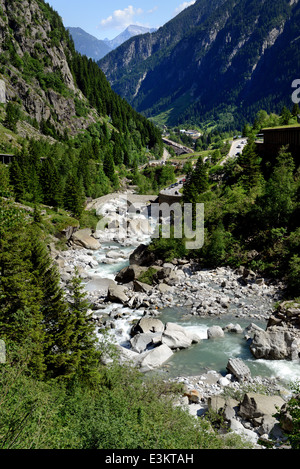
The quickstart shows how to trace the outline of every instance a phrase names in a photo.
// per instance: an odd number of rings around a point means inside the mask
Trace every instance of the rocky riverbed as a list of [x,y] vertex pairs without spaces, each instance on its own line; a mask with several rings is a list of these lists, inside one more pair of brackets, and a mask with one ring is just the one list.
[[[185,392],[178,405],[187,406],[189,412],[197,417],[211,409],[222,415],[228,428],[244,436],[256,446],[258,439],[275,441],[280,446],[285,438],[273,416],[274,405],[267,406],[259,391],[272,395],[277,407],[283,407],[291,394],[288,383],[289,379],[281,380],[280,373],[269,376],[253,375],[247,364],[236,355],[225,352],[228,337],[238,336],[255,359],[288,360],[294,364],[296,372],[290,378],[300,378],[299,365],[300,342],[299,337],[299,311],[295,305],[287,305],[275,311],[275,303],[282,300],[284,285],[261,277],[245,268],[235,270],[225,267],[210,270],[201,268],[197,263],[175,258],[171,263],[163,263],[149,254],[146,246],[149,236],[144,220],[140,224],[135,220],[133,231],[134,236],[118,239],[116,230],[97,233],[85,230],[76,233],[70,241],[69,250],[61,252],[52,251],[53,257],[60,270],[63,286],[67,289],[68,282],[77,268],[84,282],[95,326],[101,340],[103,330],[108,331],[111,339],[120,350],[120,361],[129,361],[148,374],[159,372],[167,379],[172,379],[184,384]],[[201,348],[204,343],[213,350],[219,347],[224,360],[221,369],[207,368],[190,374],[187,365],[184,373],[176,375],[169,373],[174,359],[178,359],[194,347]],[[150,266],[152,270],[151,285],[142,281]],[[247,389],[256,390],[256,397],[248,395]],[[200,327],[202,321],[209,323],[207,327]],[[260,407],[260,412],[255,412],[254,408]],[[186,326],[192,321],[193,327]],[[105,214],[105,207],[100,210]]]

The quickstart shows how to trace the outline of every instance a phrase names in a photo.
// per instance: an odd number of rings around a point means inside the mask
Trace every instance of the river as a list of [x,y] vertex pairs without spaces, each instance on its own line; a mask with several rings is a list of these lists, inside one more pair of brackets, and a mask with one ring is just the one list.
[[[247,293],[240,303],[236,301],[220,316],[209,316],[203,317],[191,314],[191,306],[185,306],[179,293],[185,290],[185,298],[189,296],[189,288],[192,288],[194,275],[186,275],[178,288],[178,295],[174,295],[173,302],[166,304],[158,310],[159,317],[164,323],[171,322],[177,323],[196,332],[201,339],[200,343],[193,345],[188,349],[177,352],[161,368],[159,372],[173,378],[180,376],[195,376],[210,370],[214,370],[225,375],[228,358],[241,358],[250,368],[252,376],[275,377],[288,382],[300,380],[300,369],[299,362],[258,360],[253,357],[243,334],[226,333],[223,338],[211,340],[207,339],[207,329],[213,325],[225,326],[231,323],[238,323],[244,330],[251,322],[262,328],[266,327],[268,316],[278,298],[273,288],[266,287],[260,290],[259,295],[257,289]],[[91,291],[91,280],[104,279],[114,280],[117,273],[123,268],[129,265],[129,256],[140,243],[146,244],[150,242],[151,235],[139,232],[137,235],[118,242],[115,236],[108,237],[106,232],[105,238],[100,238],[101,249],[92,255],[98,265],[86,268],[89,281],[86,285],[87,290]],[[133,309],[117,304],[109,304],[99,310],[99,314],[105,313],[114,318],[114,326],[110,331],[111,340],[125,348],[129,348],[130,333],[133,321],[142,317],[147,312],[146,308]],[[212,278],[215,272],[206,270],[197,274],[196,285],[204,288],[203,279]],[[97,210],[102,213],[107,213],[115,210],[115,205],[113,201],[109,200]],[[206,288],[208,293],[219,294],[220,284],[207,281]],[[227,275],[233,275],[228,268]],[[199,284],[199,275],[203,282]]]

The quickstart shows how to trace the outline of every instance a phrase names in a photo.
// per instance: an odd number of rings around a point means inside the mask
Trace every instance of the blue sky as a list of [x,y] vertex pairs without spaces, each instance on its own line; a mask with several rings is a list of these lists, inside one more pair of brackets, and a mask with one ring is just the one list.
[[136,24],[153,28],[158,28],[167,22],[186,7],[195,2],[195,0],[117,0],[106,1],[102,0],[47,0],[50,5],[57,11],[62,18],[65,26],[80,27],[86,31],[99,39],[107,38],[112,39],[125,29],[131,24]]

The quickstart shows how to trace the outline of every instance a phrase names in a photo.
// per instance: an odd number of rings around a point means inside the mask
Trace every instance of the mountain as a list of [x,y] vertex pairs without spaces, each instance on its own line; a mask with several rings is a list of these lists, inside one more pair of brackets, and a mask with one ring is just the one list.
[[156,31],[156,29],[154,28],[147,28],[142,26],[134,25],[129,25],[123,32],[113,39],[112,40],[104,39],[104,41],[110,48],[111,49],[115,49],[125,42],[129,39],[136,36],[148,33],[152,33]]
[[93,59],[97,61],[104,57],[108,53],[113,49],[104,41],[100,40],[86,32],[82,29],[78,27],[67,27],[74,41],[75,47],[77,51],[81,54]]
[[157,129],[149,121],[132,109],[130,105],[112,90],[105,76],[94,61],[78,53],[69,32],[64,26],[61,17],[44,0],[24,0],[24,2],[0,0],[0,26],[1,30],[0,43],[0,77],[2,102],[4,106],[1,110],[0,119],[5,125],[5,104],[9,105],[10,116],[19,123],[19,132],[24,136],[30,134],[45,135],[60,139],[80,134],[92,125],[102,124],[104,120],[109,121],[111,127],[120,134],[119,140],[124,143],[133,133],[127,126],[134,126],[136,142],[132,144],[131,148],[162,146],[161,138]]
[[299,1],[279,0],[199,0],[194,4],[185,10],[153,34],[133,38],[110,53],[98,63],[116,92],[125,98],[136,110],[165,124],[176,125],[180,123],[207,123],[218,122],[221,128],[233,128],[254,117],[257,111],[262,108],[270,112],[277,112],[285,105],[291,106],[292,82],[299,75],[300,57],[299,43],[300,29],[300,8]]

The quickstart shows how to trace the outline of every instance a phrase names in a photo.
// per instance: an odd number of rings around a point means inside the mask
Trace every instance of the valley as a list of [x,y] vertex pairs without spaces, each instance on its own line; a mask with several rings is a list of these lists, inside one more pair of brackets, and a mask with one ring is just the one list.
[[202,449],[299,449],[300,317],[300,107],[292,99],[292,86],[299,70],[299,1],[198,0],[181,6],[159,29],[132,23],[131,19],[147,12],[142,9],[115,10],[99,24],[114,24],[120,33],[112,40],[98,40],[85,32],[84,23],[72,28],[45,0],[0,1],[0,449],[93,449],[105,451],[170,451],[191,450],[197,456]]

